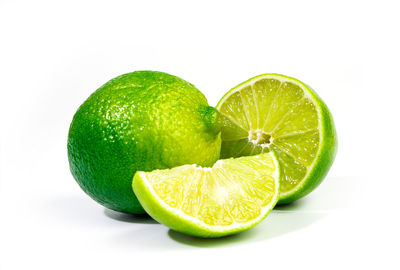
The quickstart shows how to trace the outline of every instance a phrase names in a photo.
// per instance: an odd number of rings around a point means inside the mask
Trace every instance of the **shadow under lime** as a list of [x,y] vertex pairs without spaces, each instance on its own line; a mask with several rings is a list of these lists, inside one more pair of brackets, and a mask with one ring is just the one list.
[[105,208],[104,209],[104,214],[108,217],[115,220],[123,222],[131,223],[144,224],[159,224],[157,221],[152,218],[147,214],[130,214],[118,212]]
[[220,238],[200,238],[188,235],[171,230],[168,231],[168,236],[173,240],[181,244],[191,246],[203,248],[222,246],[237,243],[242,243],[266,240],[282,236],[289,233],[300,230],[316,222],[324,217],[326,213],[316,212],[305,212],[300,210],[303,204],[301,200],[300,200],[293,203],[276,206],[266,219],[256,226],[248,230],[241,233]]

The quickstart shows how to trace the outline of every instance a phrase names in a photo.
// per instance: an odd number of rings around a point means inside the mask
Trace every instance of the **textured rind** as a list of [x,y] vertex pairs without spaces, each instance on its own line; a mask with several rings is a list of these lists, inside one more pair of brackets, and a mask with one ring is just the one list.
[[294,78],[279,74],[272,73],[268,74],[263,74],[251,78],[229,90],[220,100],[215,108],[219,109],[226,97],[230,95],[243,85],[256,80],[262,77],[271,76],[275,76],[284,78],[295,81],[305,87],[308,91],[308,92],[316,102],[320,111],[320,118],[322,133],[322,139],[320,145],[318,156],[314,163],[314,166],[309,173],[307,179],[303,180],[303,184],[289,194],[286,194],[280,198],[278,204],[284,204],[292,202],[301,198],[307,195],[311,192],[323,181],[334,161],[336,155],[338,142],[337,140],[337,136],[333,118],[327,106],[311,87]]
[[269,152],[273,155],[278,174],[278,178],[276,183],[277,191],[275,198],[270,204],[268,209],[263,216],[261,216],[253,222],[248,223],[241,227],[216,229],[211,226],[205,226],[199,223],[196,223],[191,220],[186,219],[184,214],[180,215],[174,212],[168,210],[160,203],[160,199],[151,188],[146,185],[145,180],[141,177],[140,172],[136,172],[132,182],[132,187],[139,201],[149,215],[157,221],[176,231],[197,237],[208,238],[214,238],[221,237],[242,232],[255,226],[265,219],[266,217],[274,207],[278,201],[279,195],[279,189],[282,173],[282,169],[278,161],[274,152]]
[[[207,101],[203,94],[191,84],[177,77],[162,72],[146,71],[138,71],[122,75],[109,81],[93,93],[79,108],[73,118],[68,135],[68,154],[71,173],[84,191],[95,200],[106,207],[117,211],[129,213],[145,213],[131,189],[132,178],[137,170],[148,171],[173,167],[189,163],[193,163],[204,166],[210,166],[219,158],[220,146],[220,133],[213,125],[210,120],[217,119],[215,110],[208,109]],[[214,117],[209,117],[207,113],[212,113]]]

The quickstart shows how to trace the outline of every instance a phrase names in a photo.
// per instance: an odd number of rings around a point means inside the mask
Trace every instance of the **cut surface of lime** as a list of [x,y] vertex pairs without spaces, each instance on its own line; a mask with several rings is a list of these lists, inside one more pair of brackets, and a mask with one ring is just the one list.
[[246,156],[264,153],[274,150],[282,167],[283,174],[281,186],[279,203],[288,203],[306,195],[318,186],[327,173],[334,159],[337,146],[336,134],[332,117],[326,105],[309,86],[293,78],[276,74],[265,74],[253,78],[237,86],[228,92],[218,103],[217,108],[223,115],[223,121],[221,158]]
[[136,172],[132,184],[134,192],[147,213],[156,220],[174,230],[199,237],[219,237],[243,231],[252,227],[262,221],[276,204],[279,197],[280,171],[279,163],[273,152],[254,156],[231,159],[219,160],[210,168],[205,168],[195,165],[185,165],[171,169],[157,170],[150,172]]

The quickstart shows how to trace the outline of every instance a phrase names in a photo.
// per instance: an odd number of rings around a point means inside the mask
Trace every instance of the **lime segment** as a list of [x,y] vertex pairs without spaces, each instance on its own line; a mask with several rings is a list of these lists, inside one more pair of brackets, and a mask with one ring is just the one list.
[[171,169],[148,172],[136,172],[133,182],[133,189],[143,207],[153,218],[177,231],[201,237],[218,237],[239,232],[254,226],[264,218],[275,205],[279,198],[280,170],[279,164],[272,151],[271,153],[234,159],[218,160],[212,168],[205,168],[194,165],[185,165]]

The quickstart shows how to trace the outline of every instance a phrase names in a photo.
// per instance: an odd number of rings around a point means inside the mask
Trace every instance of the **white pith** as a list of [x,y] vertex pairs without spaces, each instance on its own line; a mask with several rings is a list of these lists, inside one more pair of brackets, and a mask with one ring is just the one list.
[[[282,199],[289,196],[294,193],[301,189],[305,182],[305,179],[307,179],[312,171],[312,169],[309,169],[314,167],[316,161],[318,160],[321,149],[323,136],[322,135],[322,127],[321,114],[322,116],[321,110],[308,88],[308,87],[298,80],[282,76],[271,74],[266,74],[251,79],[238,86],[226,94],[218,103],[217,108],[219,110],[221,106],[230,96],[246,87],[251,86],[253,90],[254,83],[262,79],[274,79],[282,83],[286,82],[290,82],[298,86],[303,90],[304,94],[303,98],[307,98],[314,103],[318,113],[318,129],[320,130],[319,135],[319,141],[318,150],[315,158],[309,166],[305,166],[307,171],[307,172],[303,178],[298,184],[295,189],[287,192],[281,192],[280,197]],[[271,134],[270,145],[273,141],[273,137]],[[251,141],[249,136],[249,141],[255,145],[255,142]],[[260,145],[263,149],[269,147]],[[262,129],[257,129],[262,132]],[[250,130],[249,133],[254,130]]]
[[[256,130],[250,129],[248,137],[249,142],[250,142],[255,146],[259,146],[263,148],[267,148],[272,144],[273,140],[272,134],[266,133],[261,129],[254,129]],[[260,143],[262,139],[263,134],[264,134],[270,137],[268,143]],[[252,139],[255,134],[256,138]]]

